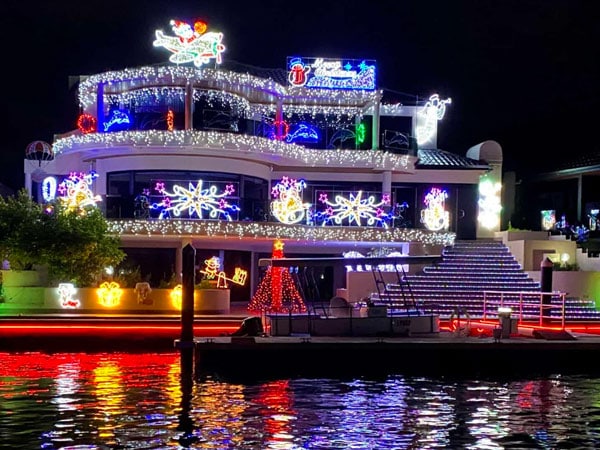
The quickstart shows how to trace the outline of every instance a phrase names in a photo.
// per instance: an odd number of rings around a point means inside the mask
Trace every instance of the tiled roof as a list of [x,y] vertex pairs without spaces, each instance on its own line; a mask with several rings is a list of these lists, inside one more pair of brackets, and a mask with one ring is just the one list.
[[458,155],[450,152],[438,149],[418,149],[418,159],[415,165],[416,169],[488,169],[490,168],[489,164],[484,161],[477,160],[463,156]]
[[596,152],[583,155],[576,156],[571,159],[561,161],[557,166],[555,170],[561,170],[576,169],[588,167],[600,166],[600,152]]

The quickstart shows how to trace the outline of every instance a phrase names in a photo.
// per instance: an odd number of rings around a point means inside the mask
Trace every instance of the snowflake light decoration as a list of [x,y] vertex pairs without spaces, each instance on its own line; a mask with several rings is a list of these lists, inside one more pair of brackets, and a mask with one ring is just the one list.
[[190,218],[195,217],[200,219],[204,218],[205,211],[210,219],[225,219],[229,221],[233,220],[231,213],[239,212],[240,208],[237,205],[229,203],[228,199],[235,191],[234,185],[230,184],[226,185],[224,190],[219,193],[217,185],[211,185],[207,188],[203,188],[203,181],[200,179],[196,185],[190,182],[187,189],[179,185],[173,185],[173,192],[168,191],[162,182],[156,183],[155,189],[163,195],[162,201],[151,205],[151,208],[160,210],[159,219],[170,217],[170,212],[179,218],[185,210]]
[[349,225],[354,224],[358,226],[364,226],[362,221],[366,219],[366,226],[382,226],[386,228],[391,217],[385,207],[390,204],[390,199],[389,195],[384,194],[379,202],[375,201],[375,196],[371,195],[363,198],[363,191],[359,191],[355,194],[350,194],[348,198],[341,195],[336,195],[334,202],[330,201],[327,193],[323,192],[319,193],[319,201],[325,208],[321,211],[315,214],[316,218],[322,221],[323,226],[329,224],[342,225],[346,220]]

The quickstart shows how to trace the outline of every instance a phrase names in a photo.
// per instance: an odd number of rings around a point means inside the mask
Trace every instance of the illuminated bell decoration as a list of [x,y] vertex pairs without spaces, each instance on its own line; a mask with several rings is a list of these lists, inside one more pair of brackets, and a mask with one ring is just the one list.
[[120,286],[117,282],[111,281],[113,282],[103,282],[97,290],[97,294],[99,299],[99,303],[103,306],[108,307],[114,307],[119,305],[123,292]]

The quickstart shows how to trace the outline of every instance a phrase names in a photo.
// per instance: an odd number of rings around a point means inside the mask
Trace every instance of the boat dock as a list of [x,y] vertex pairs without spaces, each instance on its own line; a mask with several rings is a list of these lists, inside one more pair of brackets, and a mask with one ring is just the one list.
[[311,377],[340,374],[367,375],[393,373],[412,375],[471,375],[475,376],[490,375],[569,373],[600,373],[600,366],[597,362],[600,355],[600,336],[588,334],[560,332],[547,333],[545,338],[517,337],[503,338],[462,336],[447,332],[441,332],[437,335],[398,337],[339,337],[299,335],[295,336],[259,336],[196,338],[193,343],[197,372],[237,377],[301,376]]

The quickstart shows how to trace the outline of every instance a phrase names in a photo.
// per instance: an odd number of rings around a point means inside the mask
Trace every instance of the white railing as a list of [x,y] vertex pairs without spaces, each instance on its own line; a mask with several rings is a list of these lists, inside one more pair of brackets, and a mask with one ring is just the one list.
[[[566,301],[566,297],[567,293],[558,291],[551,292],[523,291],[484,291],[483,306],[483,320],[485,320],[487,315],[493,315],[495,319],[499,315],[498,308],[511,308],[513,312],[518,311],[518,321],[523,323],[524,317],[524,306],[532,305],[536,306],[539,313],[539,326],[556,318],[551,315],[552,309],[560,309],[561,313],[561,327],[565,329]],[[560,298],[560,304],[551,304],[551,298]]]

